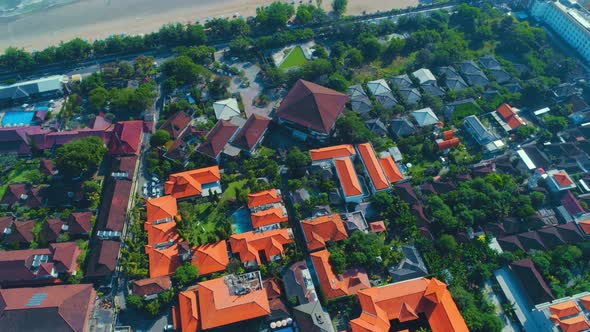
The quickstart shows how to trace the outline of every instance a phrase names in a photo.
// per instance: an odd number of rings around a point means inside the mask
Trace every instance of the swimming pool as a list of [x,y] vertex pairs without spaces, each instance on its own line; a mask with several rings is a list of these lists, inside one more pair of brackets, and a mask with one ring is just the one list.
[[234,224],[232,228],[236,234],[244,233],[252,230],[252,225],[251,223],[249,210],[245,208],[239,208],[232,216]]
[[36,105],[34,108],[35,111],[47,111],[49,110],[49,106],[47,105]]
[[23,126],[30,125],[33,119],[35,112],[16,111],[18,112],[6,112],[2,118],[2,126],[6,127],[10,127]]

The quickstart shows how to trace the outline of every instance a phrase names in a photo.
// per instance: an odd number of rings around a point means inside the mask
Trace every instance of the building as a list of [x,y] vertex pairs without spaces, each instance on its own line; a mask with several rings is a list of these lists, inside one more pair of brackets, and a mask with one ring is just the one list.
[[387,177],[388,181],[392,184],[393,184],[404,179],[404,176],[399,169],[396,163],[391,156],[385,156],[380,158],[380,163]]
[[286,246],[294,241],[292,230],[288,228],[282,228],[280,229],[275,229],[264,232],[256,232],[252,231],[239,234],[235,234],[230,237],[230,245],[232,253],[237,256],[244,265],[248,267],[253,267],[258,266],[267,262],[281,260]]
[[427,107],[428,108],[425,108],[414,111],[411,113],[420,128],[421,127],[430,126],[436,124],[439,120],[435,113],[433,112],[431,108]]
[[382,167],[376,156],[372,146],[370,143],[365,143],[359,144],[356,147],[361,160],[369,177],[372,191],[376,192],[390,189],[390,181],[388,180]]
[[388,109],[393,107],[397,105],[397,101],[394,97],[391,89],[387,83],[384,79],[375,80],[367,82],[367,87],[369,91],[375,98],[380,105],[384,108]]
[[518,110],[505,103],[505,104],[500,105],[492,115],[501,126],[507,132],[514,130],[522,125],[526,125],[526,122],[517,114]]
[[415,133],[416,129],[414,125],[406,118],[391,119],[389,130],[394,138],[400,138],[409,136]]
[[143,120],[137,120],[135,121],[121,121],[116,123],[113,131],[112,132],[108,147],[109,149],[109,154],[114,155],[135,155],[139,154],[141,147],[141,143],[143,135]]
[[230,120],[232,117],[240,115],[240,110],[238,105],[238,101],[234,98],[229,98],[224,100],[216,101],[213,105],[214,112],[217,120]]
[[466,130],[480,146],[484,146],[492,142],[496,139],[495,135],[490,132],[489,129],[484,126],[481,122],[478,117],[474,115],[469,116],[465,117],[463,125]]
[[406,74],[401,74],[403,75],[393,76],[390,80],[393,86],[397,88],[399,90],[403,89],[412,88],[413,87],[413,83],[409,76]]
[[468,87],[468,85],[455,69],[452,67],[440,67],[438,70],[439,77],[444,83],[447,88],[452,91],[460,91]]
[[226,241],[220,241],[215,243],[202,245],[193,249],[192,262],[198,269],[200,275],[207,275],[212,273],[224,271],[229,263],[229,256]]
[[547,1],[541,0],[532,0],[529,5],[529,11],[534,18],[544,23],[548,26],[576,51],[586,62],[590,62],[590,24],[589,15],[587,11],[578,7],[573,6],[569,7],[560,2]]
[[33,331],[64,331],[79,332],[90,331],[89,322],[96,298],[96,292],[91,284],[78,284],[76,285],[63,285],[34,288],[0,289],[0,323],[3,331],[10,332]]
[[282,279],[287,298],[297,298],[297,303],[302,304],[318,301],[318,296],[313,283],[309,269],[305,261],[299,261],[290,266],[284,273]]
[[313,164],[321,163],[326,161],[330,161],[334,159],[341,158],[353,157],[356,153],[353,145],[347,144],[338,145],[322,148],[309,150],[311,159]]
[[277,118],[280,123],[285,125],[292,130],[294,137],[300,138],[304,140],[309,139],[322,141],[327,139],[331,134],[336,122],[337,118],[343,113],[348,97],[343,94],[316,84],[302,80],[298,80],[283,100],[277,112]]
[[336,172],[340,183],[341,189],[345,203],[349,203],[355,202],[357,203],[361,202],[364,196],[362,188],[352,162],[350,158],[344,158],[340,159],[337,159],[333,161]]
[[575,183],[568,174],[565,170],[551,170],[547,171],[547,177],[546,182],[550,190],[555,193],[573,189],[577,187]]
[[329,313],[324,309],[319,301],[315,301],[304,304],[302,304],[293,308],[293,317],[301,331],[312,332],[335,332]]
[[247,203],[248,208],[252,210],[265,209],[275,207],[275,204],[281,203],[283,202],[280,189],[272,189],[263,191],[255,193],[248,194],[248,205]]
[[185,111],[181,111],[176,113],[171,116],[161,125],[159,129],[167,131],[170,135],[170,139],[174,140],[178,139],[190,126],[192,120],[191,116],[184,112]]
[[459,64],[460,71],[462,75],[465,79],[468,84],[472,86],[476,85],[484,87],[488,85],[489,81],[485,74],[483,72],[472,60],[467,60],[469,61],[464,61]]
[[373,107],[371,101],[364,90],[362,86],[360,85],[355,85],[348,87],[347,94],[350,100],[352,110],[357,113],[362,117],[368,117],[369,114]]
[[392,278],[392,282],[398,282],[417,278],[422,277],[428,274],[428,271],[417,249],[412,245],[401,245],[401,251],[404,257],[397,266],[392,266],[387,270]]
[[171,240],[167,242],[154,244],[150,245],[149,242],[145,247],[145,251],[148,256],[149,264],[149,274],[150,278],[170,275],[174,273],[177,268],[181,265],[179,241]]
[[171,288],[172,286],[171,280],[169,276],[162,276],[158,277],[138,280],[133,281],[131,287],[132,294],[143,297],[145,301],[157,298],[157,295]]
[[253,229],[262,232],[273,229],[279,229],[282,223],[288,222],[288,217],[286,208],[284,205],[280,190],[275,189],[271,189],[256,193],[252,193],[248,195],[248,208],[250,209],[251,213],[250,217]]
[[0,104],[5,105],[9,105],[17,103],[29,102],[43,98],[48,99],[58,97],[63,95],[64,85],[68,80],[67,76],[59,75],[55,75],[30,81],[20,82],[5,86],[0,86]]
[[202,168],[184,172],[171,174],[168,180],[164,183],[164,187],[166,195],[170,195],[177,199],[180,199],[195,196],[208,196],[213,193],[221,194],[220,174],[218,166],[211,166],[213,167]]
[[301,221],[301,225],[308,250],[312,251],[325,248],[327,242],[334,241],[334,242],[346,239],[348,236],[342,220],[339,214],[331,214],[303,220]]
[[520,287],[528,297],[532,305],[553,301],[555,299],[549,287],[536,267],[530,258],[526,258],[510,264],[510,269],[516,278],[520,283]]
[[344,296],[357,294],[358,291],[370,287],[370,284],[368,276],[362,269],[351,269],[346,271],[341,275],[337,276],[333,271],[329,261],[330,254],[328,250],[324,249],[309,254],[313,264],[317,283],[328,300]]
[[261,144],[265,136],[269,124],[271,120],[263,116],[255,114],[252,114],[238,132],[231,143],[232,145],[237,147],[251,156],[258,148]]
[[87,277],[94,280],[103,280],[107,281],[113,274],[116,268],[117,264],[120,247],[120,242],[111,240],[99,240],[98,244],[94,246],[90,252],[90,256],[88,260],[87,269],[85,275]]
[[371,119],[364,121],[364,123],[367,128],[367,129],[377,136],[382,137],[386,136],[388,132],[386,127],[384,123],[379,119]]
[[393,324],[400,324],[420,319],[421,314],[425,316],[428,326],[432,332],[468,332],[467,326],[448,290],[447,285],[436,279],[419,278],[402,282],[376,287],[361,290],[357,293],[362,310],[361,316],[349,322],[353,332],[386,332],[391,330],[395,331],[400,330]]
[[219,120],[213,128],[208,133],[204,142],[199,145],[196,151],[220,162],[221,158],[221,154],[224,150],[229,142],[232,141],[238,132],[240,127],[228,120]]
[[435,77],[429,69],[424,68],[420,68],[412,73],[412,76],[416,78],[421,86],[424,85],[431,85],[436,86],[437,82]]
[[407,104],[413,105],[418,103],[421,99],[421,95],[418,89],[411,87],[409,88],[404,88],[399,90],[399,94]]

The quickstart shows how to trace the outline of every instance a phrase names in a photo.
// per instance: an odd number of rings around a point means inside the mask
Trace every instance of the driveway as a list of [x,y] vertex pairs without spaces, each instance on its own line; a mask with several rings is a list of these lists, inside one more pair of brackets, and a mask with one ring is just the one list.
[[[240,70],[244,71],[246,77],[250,83],[248,87],[241,87],[242,81],[237,75],[231,78],[230,90],[232,93],[239,92],[242,96],[246,114],[248,116],[255,114],[266,116],[268,117],[272,110],[278,103],[281,97],[269,91],[264,91],[264,87],[262,86],[258,76],[261,70],[259,66],[246,61],[245,63],[236,63],[228,64],[236,67]],[[266,107],[258,107],[252,104],[256,97],[260,95],[263,91],[269,97],[270,101]]]
[[147,313],[139,313],[132,309],[120,311],[118,325],[131,327],[134,332],[160,332],[165,331],[165,327],[169,324],[172,324],[171,311],[169,307],[165,307],[162,315],[155,317],[149,317]]

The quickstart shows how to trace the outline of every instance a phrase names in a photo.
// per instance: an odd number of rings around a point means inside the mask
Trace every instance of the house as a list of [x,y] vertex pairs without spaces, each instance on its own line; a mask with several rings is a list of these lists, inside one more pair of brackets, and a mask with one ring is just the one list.
[[338,177],[343,195],[344,201],[348,203],[354,202],[358,203],[362,201],[363,197],[363,191],[356,172],[354,168],[353,164],[350,158],[343,158],[341,159],[337,159],[333,161],[337,176]]
[[424,68],[420,68],[412,73],[412,76],[416,78],[421,86],[424,85],[429,85],[436,86],[437,82],[435,77],[429,69]]
[[501,68],[491,68],[493,69],[489,69],[489,72],[492,77],[497,83],[501,84],[506,83],[511,81],[512,79],[511,75],[503,69]]
[[368,276],[362,269],[353,269],[346,271],[341,276],[337,276],[333,271],[329,261],[330,253],[328,250],[324,249],[309,254],[313,264],[317,283],[328,300],[344,296],[357,294],[356,293],[361,290],[370,287]]
[[439,121],[438,118],[431,108],[427,107],[427,108],[420,109],[412,112],[412,115],[416,121],[419,127],[421,127],[430,126],[435,124]]
[[509,267],[511,271],[520,283],[520,287],[529,298],[531,305],[533,305],[551,301],[555,299],[549,287],[536,267],[530,258],[526,258],[511,263]]
[[41,249],[13,250],[0,252],[0,283],[3,287],[28,286],[56,283],[60,282],[58,277],[68,277],[76,274],[78,266],[77,259],[80,253],[80,250],[75,242],[52,243],[49,248]]
[[68,233],[72,236],[89,235],[92,229],[93,217],[94,219],[93,212],[73,212],[68,218],[66,222],[68,229]]
[[403,75],[393,76],[390,80],[393,86],[394,86],[399,90],[403,89],[412,88],[413,87],[413,83],[409,76],[406,74],[401,74]]
[[392,324],[400,324],[425,318],[428,328],[433,332],[467,332],[468,328],[449,291],[446,284],[436,279],[420,278],[361,290],[357,294],[362,311],[359,317],[349,322],[353,332],[386,332],[392,330],[400,330]]
[[335,332],[329,313],[324,309],[319,301],[314,301],[308,303],[302,304],[293,308],[293,318],[301,330],[301,331],[318,332]]
[[305,261],[299,261],[290,266],[288,269],[285,269],[282,279],[287,298],[297,298],[297,303],[302,304],[318,301],[318,297],[311,276],[310,271]]
[[170,146],[164,154],[164,157],[168,159],[173,161],[177,161],[186,162],[192,151],[191,151],[190,147],[198,141],[206,136],[207,132],[199,130],[195,127],[189,126]]
[[185,111],[181,111],[176,113],[171,116],[161,125],[159,129],[167,131],[170,135],[171,139],[174,140],[178,139],[190,126],[192,120],[191,116],[184,112]]
[[495,135],[486,128],[481,122],[478,117],[474,115],[466,116],[463,123],[464,127],[467,131],[480,146],[484,146],[492,142],[496,139]]
[[414,125],[408,119],[404,118],[399,118],[391,120],[389,129],[391,133],[394,138],[400,138],[409,136],[415,133],[416,129]]
[[362,212],[358,211],[353,211],[351,212],[341,213],[340,216],[345,227],[348,233],[356,231],[367,232],[368,226],[367,222]]
[[64,224],[64,221],[60,219],[47,219],[43,224],[41,230],[41,234],[46,241],[51,242],[57,242],[58,238],[62,232]]
[[312,164],[328,161],[339,158],[345,158],[354,156],[356,154],[355,150],[353,146],[349,144],[339,145],[331,146],[323,148],[316,149],[312,149],[309,151],[312,162]]
[[369,223],[369,225],[370,231],[374,233],[381,233],[386,232],[387,229],[384,222],[382,221],[376,221]]
[[547,174],[546,183],[551,192],[555,193],[570,190],[576,188],[576,184],[571,178],[565,170],[550,170],[545,173]]
[[583,241],[584,237],[573,221],[566,224],[551,226],[546,226],[535,231],[530,231],[501,237],[497,239],[499,244],[504,251],[512,251],[521,250],[527,252],[534,250],[544,250],[551,249],[559,245],[574,244]]
[[143,133],[143,120],[136,120],[134,121],[121,121],[116,123],[110,139],[108,148],[111,155],[136,155],[140,152]]
[[393,107],[397,105],[397,101],[394,97],[391,89],[387,83],[384,79],[375,80],[367,82],[367,87],[369,91],[375,98],[380,105],[384,108],[388,109]]
[[251,213],[251,217],[252,227],[255,229],[265,230],[271,228],[275,228],[280,227],[280,224],[288,221],[288,217],[287,212],[285,207],[283,205]]
[[243,127],[242,126],[231,143],[231,144],[237,147],[251,156],[261,144],[267,131],[268,126],[271,120],[263,116],[255,114],[252,114],[247,120]]
[[254,232],[252,231],[239,234],[233,234],[230,238],[230,246],[232,251],[247,267],[258,266],[267,262],[281,260],[286,245],[294,242],[291,228],[282,228],[261,232]]
[[91,249],[85,276],[92,279],[109,279],[113,274],[116,268],[117,264],[120,247],[120,242],[111,240],[101,240]]
[[410,204],[415,204],[419,203],[419,200],[416,193],[413,188],[411,183],[409,182],[399,182],[394,185],[394,190],[397,195],[403,200]]
[[[271,312],[266,321],[276,321],[280,320],[282,322],[290,317],[290,312],[285,304],[283,300],[281,288],[273,277],[263,280],[263,287],[266,291],[269,305]],[[286,325],[288,324],[281,323],[281,325]]]
[[96,293],[92,284],[76,284],[74,285],[62,285],[33,288],[0,289],[0,311],[0,323],[3,331],[9,332],[32,331],[62,331],[81,332],[88,331],[91,314],[94,308]]
[[425,94],[436,97],[444,97],[446,93],[443,89],[436,85],[424,84],[425,85],[421,85],[421,88]]
[[348,87],[347,94],[350,100],[352,110],[357,113],[362,117],[367,117],[372,109],[373,107],[371,101],[364,90],[360,84],[356,85]]
[[40,186],[35,186],[34,188],[31,184],[19,183],[14,183],[7,186],[5,193],[0,202],[0,205],[12,206],[18,203],[18,204],[23,206],[27,206],[31,208],[39,208],[44,205],[45,198],[44,197],[43,192],[44,187]]
[[35,221],[31,220],[26,221],[16,221],[12,222],[10,230],[4,229],[5,239],[4,237],[4,242],[10,244],[29,244],[33,242],[34,238],[33,230],[35,225]]
[[235,116],[240,116],[240,110],[238,105],[238,101],[234,98],[230,98],[224,100],[216,101],[213,105],[214,112],[217,120],[229,120]]
[[147,233],[147,241],[148,245],[154,246],[158,244],[168,243],[168,242],[177,238],[176,223],[176,218],[180,219],[177,209],[176,199],[172,196],[168,195],[152,199],[146,201],[147,215],[147,219],[143,226]]
[[193,249],[192,264],[197,267],[200,275],[207,275],[212,273],[224,271],[229,263],[229,256],[226,241],[220,241],[215,243],[202,245]]
[[45,176],[50,176],[54,175],[58,173],[58,171],[55,167],[53,160],[44,158],[40,160],[39,169]]
[[150,278],[132,281],[132,294],[143,297],[145,301],[146,300],[150,300],[156,298],[158,294],[170,289],[172,286],[171,280],[169,276],[159,276],[161,277]]
[[469,61],[464,61],[459,64],[461,74],[469,85],[474,86],[472,85],[484,86],[488,85],[489,81],[485,74],[481,70],[472,60],[467,60]]
[[421,95],[417,88],[403,88],[399,90],[399,94],[406,103],[412,105],[417,104],[421,99]]
[[388,132],[386,127],[384,123],[379,119],[370,119],[365,121],[364,122],[365,126],[375,135],[381,137],[382,137],[386,136]]
[[492,115],[496,120],[500,124],[504,130],[508,132],[517,128],[522,125],[526,125],[526,123],[517,113],[517,109],[513,108],[509,104],[503,103],[505,104],[500,105]]
[[213,193],[221,193],[220,175],[219,166],[211,166],[213,167],[202,168],[184,172],[171,174],[168,180],[164,184],[165,194],[170,195],[177,199],[180,199],[195,196],[202,196],[206,197]]
[[464,89],[469,87],[468,85],[459,74],[453,67],[440,67],[438,70],[439,77],[444,83],[447,88],[452,91],[460,91]]
[[575,216],[579,216],[585,213],[585,211],[578,200],[574,195],[571,190],[569,190],[563,195],[560,201],[561,203],[570,215]]
[[389,182],[376,156],[372,146],[370,143],[365,143],[359,144],[356,147],[361,160],[369,177],[372,191],[376,192],[389,189]]
[[179,241],[171,240],[163,243],[151,244],[148,243],[145,247],[145,251],[148,256],[149,262],[149,274],[150,278],[169,275],[173,274],[177,268],[181,265],[179,245]]
[[205,142],[201,143],[196,150],[196,151],[216,160],[218,162],[220,161],[220,157],[226,146],[231,141],[232,141],[238,132],[239,126],[227,120],[219,120],[206,136]]
[[402,245],[400,249],[403,255],[403,259],[399,263],[388,268],[389,275],[391,276],[393,282],[398,282],[422,277],[428,274],[428,271],[417,249],[412,245]]
[[483,56],[478,59],[479,64],[484,68],[487,69],[494,69],[501,68],[501,66],[499,62],[492,56]]
[[9,105],[17,103],[28,102],[33,101],[40,98],[49,99],[63,95],[64,85],[68,80],[67,76],[63,75],[54,75],[29,81],[19,82],[10,85],[0,86],[0,104],[5,105]]
[[436,140],[438,148],[441,151],[456,147],[460,144],[460,139],[454,136],[454,131],[452,130],[447,130],[443,132],[443,137]]
[[248,203],[247,205],[249,209],[265,209],[273,207],[278,203],[282,203],[281,191],[275,188],[255,193],[248,194]]
[[298,80],[281,103],[276,115],[279,123],[283,124],[292,129],[295,136],[305,139],[309,138],[312,139],[322,141],[328,138],[334,128],[337,118],[343,113],[348,97],[338,92],[313,83],[302,80]]
[[342,220],[339,214],[332,214],[330,215],[323,215],[318,217],[302,220],[301,225],[308,250],[312,251],[325,248],[327,242],[333,241],[334,242],[346,239],[348,236]]

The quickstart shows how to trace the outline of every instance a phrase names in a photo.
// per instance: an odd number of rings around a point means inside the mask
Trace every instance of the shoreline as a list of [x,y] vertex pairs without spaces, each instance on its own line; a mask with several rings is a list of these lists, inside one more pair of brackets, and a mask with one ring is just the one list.
[[[2,51],[10,46],[18,47],[30,51],[37,50],[79,37],[91,41],[118,34],[138,35],[156,31],[162,26],[169,23],[185,23],[199,21],[203,22],[208,17],[230,17],[238,12],[240,16],[246,17],[255,15],[257,7],[269,4],[274,0],[169,0],[165,2],[158,0],[82,0],[76,2],[52,6],[46,9],[17,16],[0,19],[0,47]],[[364,0],[349,0],[347,14],[352,15],[414,6],[418,5],[418,0],[376,0],[368,2]],[[322,6],[327,12],[331,9],[332,1],[324,0]],[[303,0],[304,4],[309,0]]]

